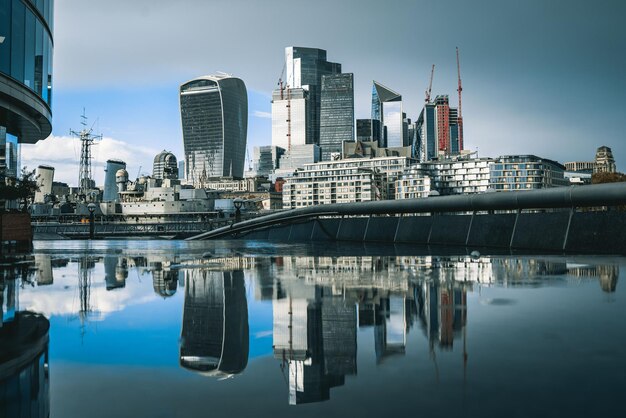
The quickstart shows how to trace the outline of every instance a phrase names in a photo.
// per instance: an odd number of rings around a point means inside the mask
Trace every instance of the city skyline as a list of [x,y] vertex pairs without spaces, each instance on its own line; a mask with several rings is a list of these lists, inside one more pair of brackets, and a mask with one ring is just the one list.
[[[457,106],[456,89],[455,46],[460,48],[464,96],[465,148],[485,156],[518,153],[536,154],[563,162],[592,160],[597,147],[604,144],[612,148],[620,170],[626,158],[623,135],[617,122],[625,109],[618,92],[626,90],[622,75],[626,60],[616,52],[623,49],[626,37],[618,19],[625,7],[617,2],[608,2],[600,9],[582,2],[567,2],[568,7],[540,2],[511,5],[489,2],[473,7],[452,2],[380,5],[345,2],[337,6],[330,23],[342,21],[354,11],[363,22],[395,17],[402,21],[379,39],[358,30],[358,19],[349,19],[341,26],[325,25],[324,32],[296,25],[297,19],[285,19],[287,28],[267,27],[270,10],[285,9],[276,4],[242,8],[236,3],[223,8],[224,23],[236,12],[249,24],[249,29],[238,35],[220,23],[211,28],[162,31],[160,23],[168,20],[175,6],[164,3],[142,2],[87,6],[73,1],[56,3],[54,72],[53,139],[22,147],[22,164],[32,169],[43,163],[56,166],[56,180],[77,182],[78,158],[74,158],[76,145],[67,138],[68,129],[77,126],[83,106],[105,138],[96,149],[95,180],[102,184],[105,160],[113,158],[129,161],[128,171],[134,176],[140,165],[148,173],[151,161],[161,149],[169,149],[182,160],[182,137],[176,87],[185,80],[220,70],[239,75],[248,86],[249,112],[248,154],[252,155],[252,146],[271,144],[270,95],[280,77],[284,47],[298,45],[328,50],[328,60],[343,63],[342,71],[354,73],[355,119],[369,118],[372,79],[391,86],[402,95],[408,119],[416,120],[423,102],[432,63],[436,64],[432,94],[449,94],[451,107]],[[198,37],[215,35],[222,32],[232,35],[227,45],[211,46],[201,57],[183,57],[184,49],[175,45],[194,46]],[[105,32],[108,14],[115,9],[116,33]],[[322,3],[318,9],[308,10],[313,19],[325,10]],[[287,17],[299,14],[303,8],[283,12]],[[383,47],[392,38],[397,39],[396,48]],[[448,26],[440,30],[438,24],[445,15]],[[239,53],[243,44],[249,43],[248,54]],[[425,16],[416,23],[408,16]],[[478,23],[489,17],[490,26]],[[460,13],[447,13],[454,8]],[[489,7],[489,15],[482,14]]]

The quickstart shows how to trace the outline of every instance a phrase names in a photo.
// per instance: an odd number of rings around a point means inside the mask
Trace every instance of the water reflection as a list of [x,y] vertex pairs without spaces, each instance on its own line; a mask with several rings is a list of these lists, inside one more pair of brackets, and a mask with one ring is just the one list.
[[6,417],[44,418],[49,416],[48,332],[51,323],[42,315],[26,311],[16,312],[18,289],[14,280],[0,280],[0,303],[2,307],[2,315],[0,319],[0,416]]
[[243,271],[217,272],[202,270],[193,270],[186,276],[184,305],[180,349],[180,366],[210,376],[225,378],[242,372],[248,363],[249,340],[248,313]]
[[[465,369],[469,360],[466,332],[469,319],[468,296],[482,286],[535,288],[546,285],[576,284],[581,281],[597,280],[602,291],[610,294],[616,292],[619,270],[617,263],[593,264],[558,257],[382,256],[272,256],[163,253],[143,253],[131,250],[63,255],[36,253],[29,263],[0,268],[1,350],[16,344],[28,345],[29,359],[19,371],[3,369],[5,350],[0,358],[0,405],[23,408],[22,383],[29,387],[28,398],[37,410],[47,414],[47,327],[45,331],[45,345],[19,336],[19,332],[10,331],[18,323],[46,320],[43,316],[22,312],[22,308],[39,312],[47,316],[78,316],[82,338],[87,337],[89,320],[106,321],[108,315],[142,303],[178,304],[180,311],[176,324],[180,338],[175,366],[191,372],[220,379],[245,374],[255,337],[250,335],[249,306],[255,303],[271,303],[271,350],[276,371],[283,375],[288,403],[293,405],[331,400],[331,389],[343,386],[348,387],[359,371],[357,353],[367,352],[375,365],[381,369],[407,354],[420,339],[408,338],[415,333],[428,343],[426,349],[435,363],[437,352],[460,350]],[[495,306],[513,306],[516,300],[502,297],[480,301]]]

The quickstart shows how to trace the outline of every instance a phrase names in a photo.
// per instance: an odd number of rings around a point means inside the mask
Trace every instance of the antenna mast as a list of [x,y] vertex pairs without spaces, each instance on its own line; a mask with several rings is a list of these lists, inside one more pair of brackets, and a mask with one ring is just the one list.
[[70,135],[72,135],[79,138],[81,142],[81,151],[79,171],[79,194],[85,196],[85,197],[92,188],[92,182],[93,184],[91,161],[92,157],[91,148],[95,141],[102,139],[102,135],[96,135],[92,134],[93,126],[87,130],[87,118],[85,114],[85,110],[83,107],[83,113],[81,116],[81,122],[82,128],[80,132],[70,129]]
[[459,151],[463,150],[463,130],[462,107],[462,86],[460,72],[459,47],[456,47],[457,70],[458,76],[458,113],[457,115],[458,133]]

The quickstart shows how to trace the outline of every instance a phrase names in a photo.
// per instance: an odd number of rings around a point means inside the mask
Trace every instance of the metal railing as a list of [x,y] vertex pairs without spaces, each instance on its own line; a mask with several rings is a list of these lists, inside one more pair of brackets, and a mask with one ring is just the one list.
[[324,216],[392,215],[406,214],[456,212],[474,212],[487,211],[589,207],[626,205],[626,182],[593,185],[561,187],[535,190],[485,193],[481,194],[440,196],[426,198],[335,204],[311,206],[283,211],[279,213],[271,214],[213,230],[188,238],[190,240],[211,239],[240,234],[275,225],[287,224]]

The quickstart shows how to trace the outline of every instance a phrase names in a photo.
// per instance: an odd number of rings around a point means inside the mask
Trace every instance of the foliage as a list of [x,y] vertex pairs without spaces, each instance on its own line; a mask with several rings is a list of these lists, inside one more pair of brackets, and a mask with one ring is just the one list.
[[36,179],[35,170],[29,171],[25,166],[21,172],[21,177],[19,180],[14,178],[7,178],[5,184],[0,184],[0,200],[17,200],[21,201],[22,211],[26,212],[28,209],[28,203],[33,200],[35,194],[39,189]]
[[626,174],[622,173],[617,172],[613,173],[596,173],[592,174],[592,184],[610,183],[617,182],[622,182],[626,181]]

